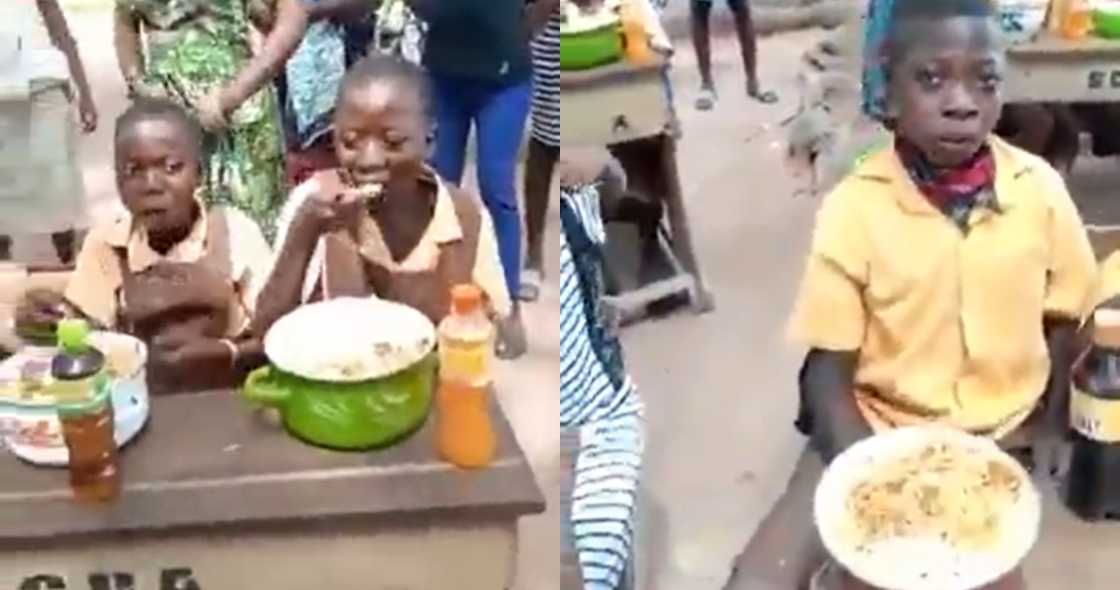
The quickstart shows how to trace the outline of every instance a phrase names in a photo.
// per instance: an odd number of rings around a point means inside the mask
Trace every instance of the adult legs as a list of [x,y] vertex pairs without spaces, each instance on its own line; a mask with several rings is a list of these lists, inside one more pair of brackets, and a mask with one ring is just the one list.
[[527,80],[516,84],[495,86],[489,89],[479,108],[476,118],[478,142],[478,174],[481,195],[493,220],[507,286],[515,302],[514,314],[504,328],[499,349],[501,358],[515,358],[526,352],[527,343],[516,300],[520,290],[521,256],[521,221],[515,185],[516,165],[531,102],[531,83]]
[[10,236],[0,235],[0,261],[7,261],[11,259],[11,254],[12,240]]
[[715,93],[711,70],[710,41],[710,31],[709,24],[712,0],[690,0],[690,8],[692,39],[701,79],[701,93],[696,102],[696,107],[701,110],[710,110],[714,105]]
[[529,141],[524,186],[525,195],[526,255],[526,274],[535,273],[536,285],[523,276],[521,292],[524,301],[535,301],[539,293],[539,278],[543,271],[544,246],[543,248],[545,226],[549,203],[549,198],[554,170],[559,154],[559,147],[548,145],[532,137]]
[[763,92],[760,88],[757,73],[757,48],[756,35],[754,29],[749,0],[728,0],[728,4],[734,16],[735,25],[740,46],[747,87],[748,95],[764,103],[771,103],[776,102],[777,98],[772,92]]
[[507,284],[512,294],[518,293],[521,255],[521,225],[515,183],[517,161],[530,104],[531,92],[530,83],[525,83],[494,87],[477,113],[478,142],[478,173],[481,195],[493,219]]
[[434,116],[436,127],[435,144],[431,160],[433,166],[443,180],[456,185],[461,183],[463,175],[467,141],[475,111],[473,97],[475,90],[469,82],[449,77],[431,74],[433,98]]
[[784,493],[764,519],[735,562],[725,590],[801,590],[807,588],[812,575],[827,561],[827,555],[817,533],[813,519],[813,500],[817,484],[824,470],[823,462],[815,452],[807,448],[800,457]]

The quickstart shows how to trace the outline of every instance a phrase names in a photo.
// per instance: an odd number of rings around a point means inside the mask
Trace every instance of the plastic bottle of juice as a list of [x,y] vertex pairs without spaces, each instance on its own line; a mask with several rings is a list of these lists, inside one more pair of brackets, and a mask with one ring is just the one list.
[[1085,38],[1092,32],[1093,26],[1092,6],[1088,0],[1067,0],[1063,3],[1058,3],[1062,11],[1060,15],[1060,32],[1063,37],[1073,40]]
[[650,47],[650,39],[645,27],[640,9],[631,0],[623,0],[620,7],[620,18],[624,55],[627,61],[634,65],[644,65],[650,63],[653,59],[653,53]]
[[51,373],[56,382],[57,410],[69,456],[70,482],[75,498],[81,501],[102,502],[114,499],[120,493],[120,479],[114,435],[114,418],[108,379],[105,373],[105,356],[88,344],[89,325],[83,320],[62,320],[58,326],[58,340],[60,351],[52,360]]
[[491,362],[494,337],[494,328],[482,309],[482,292],[475,285],[458,285],[452,289],[452,311],[440,324],[438,329],[440,366],[437,396],[437,451],[441,458],[460,467],[473,468],[485,467],[491,463],[496,452],[497,442],[489,412],[489,394],[492,381]]

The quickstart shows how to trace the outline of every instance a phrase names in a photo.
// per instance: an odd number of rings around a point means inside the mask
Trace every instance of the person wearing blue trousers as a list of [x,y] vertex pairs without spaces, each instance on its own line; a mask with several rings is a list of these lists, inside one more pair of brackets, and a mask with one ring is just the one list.
[[[428,0],[409,0],[411,7],[429,25],[422,62],[431,75],[436,127],[432,165],[444,180],[457,185],[462,181],[467,142],[471,129],[475,129],[478,146],[477,173],[481,195],[493,220],[508,288],[511,294],[519,293],[521,265],[521,220],[515,183],[517,161],[532,97],[530,40],[534,31],[543,27],[551,14],[559,5],[559,0],[457,0],[451,3]],[[524,353],[527,347],[519,310],[516,306],[514,315],[503,328],[498,353],[504,358],[514,358]]]

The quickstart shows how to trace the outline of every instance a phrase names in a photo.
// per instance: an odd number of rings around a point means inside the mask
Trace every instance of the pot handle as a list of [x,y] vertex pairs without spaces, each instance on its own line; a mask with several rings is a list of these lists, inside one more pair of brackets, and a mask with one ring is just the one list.
[[249,374],[243,387],[242,392],[244,398],[251,403],[279,408],[284,406],[290,397],[291,391],[283,385],[277,382],[276,376],[271,366],[266,365],[255,370]]

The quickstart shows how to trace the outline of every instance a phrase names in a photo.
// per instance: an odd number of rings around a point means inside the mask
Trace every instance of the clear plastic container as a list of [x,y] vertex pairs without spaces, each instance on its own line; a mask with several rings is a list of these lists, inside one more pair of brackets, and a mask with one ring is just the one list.
[[70,485],[77,500],[90,502],[106,502],[116,498],[120,491],[120,478],[114,434],[114,417],[104,356],[88,344],[88,325],[82,320],[63,320],[58,327],[59,352],[52,361],[51,372],[56,384],[57,410],[69,456]]
[[438,328],[440,368],[437,395],[437,453],[445,460],[462,468],[478,468],[487,466],[493,461],[497,444],[489,410],[492,379],[492,354],[494,339],[494,327],[483,311],[481,290],[473,285],[460,285],[452,289],[452,311],[440,324]]

